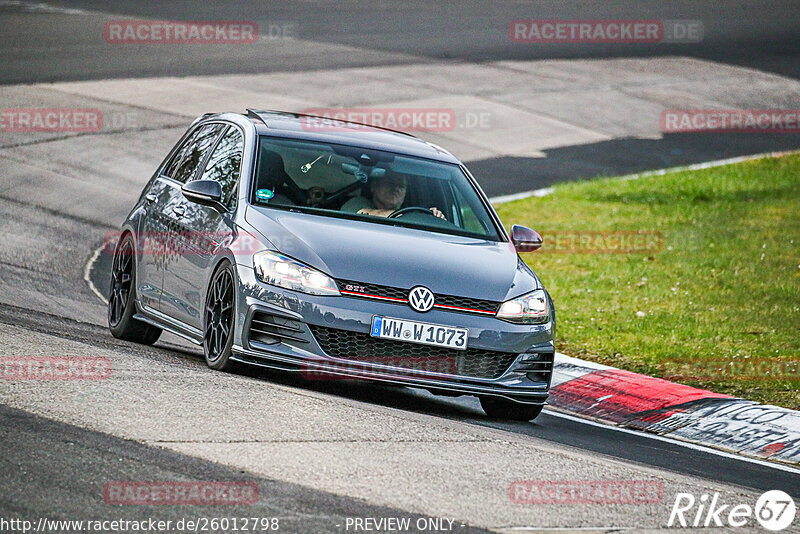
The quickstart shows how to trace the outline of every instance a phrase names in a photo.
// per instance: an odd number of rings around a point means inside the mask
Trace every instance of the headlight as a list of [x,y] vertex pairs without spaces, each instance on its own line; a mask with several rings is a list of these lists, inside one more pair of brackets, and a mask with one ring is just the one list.
[[497,318],[511,322],[526,324],[537,324],[546,323],[549,319],[549,309],[547,297],[545,291],[540,289],[511,300],[504,302],[496,314]]
[[294,260],[282,254],[271,251],[264,251],[254,255],[254,268],[256,276],[260,281],[268,284],[315,295],[340,295],[337,285],[332,278],[319,271]]

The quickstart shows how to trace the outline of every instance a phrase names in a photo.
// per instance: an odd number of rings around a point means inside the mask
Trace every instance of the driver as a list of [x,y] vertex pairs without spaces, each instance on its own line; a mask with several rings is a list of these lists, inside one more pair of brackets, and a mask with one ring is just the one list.
[[[407,188],[407,182],[406,177],[388,174],[381,177],[372,178],[369,189],[369,198],[358,196],[351,199],[342,206],[341,210],[349,212],[383,217],[387,217],[402,206],[405,199]],[[445,215],[436,207],[431,207],[430,210],[437,218],[446,219]]]

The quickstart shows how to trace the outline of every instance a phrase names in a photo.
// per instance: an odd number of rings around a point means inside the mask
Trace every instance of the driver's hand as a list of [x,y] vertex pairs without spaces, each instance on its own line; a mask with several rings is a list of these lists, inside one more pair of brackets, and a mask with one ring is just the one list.
[[439,210],[439,209],[435,207],[431,207],[430,210],[436,217],[446,220],[444,213]]

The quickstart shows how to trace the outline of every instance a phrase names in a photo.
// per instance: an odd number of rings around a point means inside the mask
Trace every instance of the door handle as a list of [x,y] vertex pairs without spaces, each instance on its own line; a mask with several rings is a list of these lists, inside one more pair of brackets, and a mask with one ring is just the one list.
[[172,210],[175,215],[175,216],[179,217],[179,218],[184,216],[185,214],[185,207],[180,205],[176,206],[174,206]]
[[145,195],[145,197],[146,201],[151,203],[156,201],[157,199],[157,195],[154,193],[149,193]]

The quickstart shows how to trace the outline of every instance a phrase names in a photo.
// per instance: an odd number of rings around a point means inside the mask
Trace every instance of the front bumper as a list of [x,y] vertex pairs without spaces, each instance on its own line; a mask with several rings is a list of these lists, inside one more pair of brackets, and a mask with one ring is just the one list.
[[[265,285],[256,280],[252,268],[237,264],[239,283],[237,303],[237,324],[232,359],[243,363],[301,373],[308,378],[369,380],[404,386],[424,388],[438,394],[495,396],[522,403],[544,404],[547,398],[552,370],[554,321],[543,325],[515,325],[495,318],[443,310],[420,313],[405,305],[344,296],[334,297],[314,296]],[[468,348],[474,353],[503,355],[509,365],[494,376],[466,376],[454,368],[442,371],[415,368],[394,363],[390,353],[387,358],[368,361],[332,356],[324,350],[312,332],[312,328],[368,335],[375,315],[469,328]],[[261,328],[261,318],[268,316],[278,323],[275,336],[266,336],[251,330],[257,315],[256,327]],[[400,342],[390,343],[401,343],[403,348],[416,347],[424,353],[427,346]],[[455,357],[465,358],[466,352],[444,349]]]

